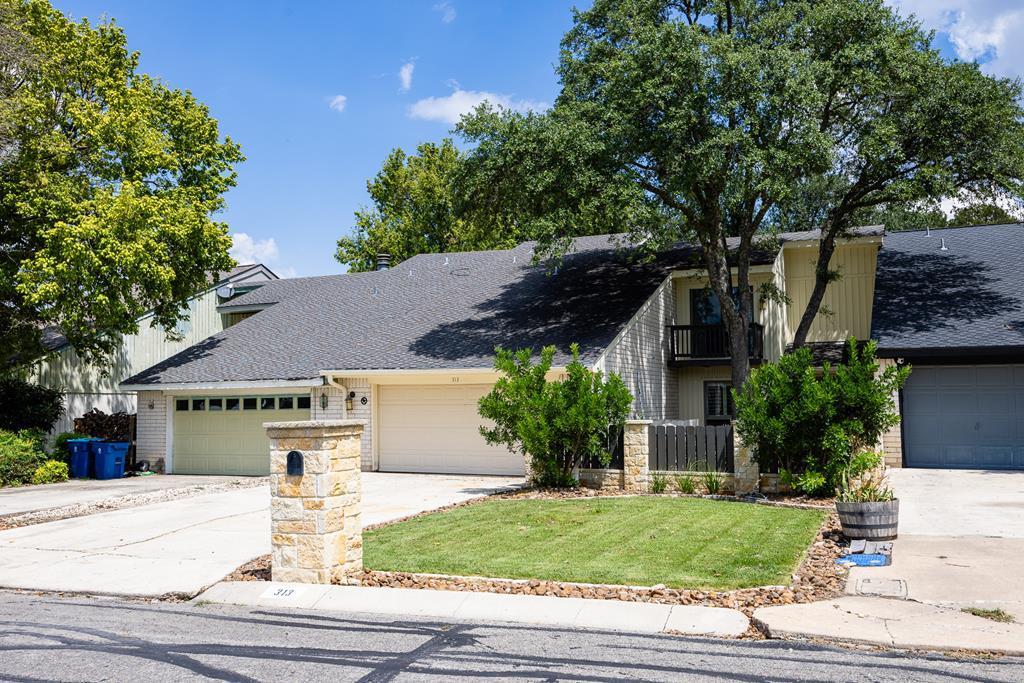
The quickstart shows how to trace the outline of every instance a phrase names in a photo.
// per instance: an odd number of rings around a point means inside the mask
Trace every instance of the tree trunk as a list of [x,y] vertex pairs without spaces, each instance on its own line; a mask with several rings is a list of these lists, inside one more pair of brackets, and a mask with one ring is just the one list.
[[751,241],[749,237],[742,237],[736,254],[737,268],[737,285],[738,303],[733,297],[731,271],[728,260],[729,255],[721,239],[708,241],[702,245],[711,288],[719,299],[723,322],[729,338],[731,377],[732,386],[738,390],[745,384],[750,371],[749,348],[749,320],[752,309],[752,300],[749,283],[749,269]]
[[794,336],[793,345],[794,350],[805,345],[812,325],[819,311],[827,287],[833,279],[828,265],[835,250],[835,235],[823,229],[819,247],[818,260],[815,269],[815,284]]

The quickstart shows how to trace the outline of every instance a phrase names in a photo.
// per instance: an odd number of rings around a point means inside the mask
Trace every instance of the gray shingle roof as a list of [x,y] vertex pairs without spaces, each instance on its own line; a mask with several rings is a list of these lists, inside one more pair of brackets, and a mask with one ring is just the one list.
[[[672,269],[699,267],[699,250],[682,243],[657,255],[652,261],[639,262],[633,249],[619,248],[620,238],[608,235],[579,238],[554,273],[547,264],[532,265],[534,242],[508,250],[418,255],[386,271],[279,280],[232,300],[220,308],[268,306],[265,310],[124,381],[128,385],[315,379],[324,370],[348,371],[394,369],[489,368],[495,347],[537,349],[549,343],[559,348],[554,363],[567,364],[569,344],[578,342],[584,362],[594,362]],[[771,264],[776,253],[760,250],[754,262]],[[816,238],[816,233],[780,236],[781,241]]]
[[879,254],[873,310],[872,337],[878,340],[880,350],[891,355],[898,351],[957,349],[991,349],[1019,347],[1024,352],[1024,224],[1008,224],[907,232],[888,233]]

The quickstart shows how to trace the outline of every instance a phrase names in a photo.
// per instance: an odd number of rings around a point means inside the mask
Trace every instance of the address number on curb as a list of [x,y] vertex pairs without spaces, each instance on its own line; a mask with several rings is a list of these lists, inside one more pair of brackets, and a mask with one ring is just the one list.
[[271,599],[286,600],[290,598],[296,598],[303,592],[303,588],[285,587],[272,587],[269,588],[261,594],[260,598],[265,599]]

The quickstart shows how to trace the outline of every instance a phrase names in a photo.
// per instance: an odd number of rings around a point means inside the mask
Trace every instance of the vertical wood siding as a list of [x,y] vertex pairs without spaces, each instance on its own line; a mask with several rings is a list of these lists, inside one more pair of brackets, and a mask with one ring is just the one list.
[[642,306],[615,341],[609,346],[598,365],[609,373],[616,373],[621,377],[634,396],[634,416],[646,419],[662,419],[675,417],[678,410],[678,390],[676,373],[668,365],[668,338],[666,326],[672,324],[677,305],[672,278],[667,278],[658,289]]
[[[851,335],[863,340],[870,337],[877,250],[878,244],[865,243],[839,245],[830,262],[830,268],[841,272],[841,279],[828,285],[823,301],[823,306],[834,313],[830,316],[819,312],[811,328],[807,341],[841,341]],[[816,263],[817,247],[813,246],[796,246],[784,248],[786,292],[791,301],[788,311],[788,324],[791,334],[795,333],[814,286],[814,270]]]

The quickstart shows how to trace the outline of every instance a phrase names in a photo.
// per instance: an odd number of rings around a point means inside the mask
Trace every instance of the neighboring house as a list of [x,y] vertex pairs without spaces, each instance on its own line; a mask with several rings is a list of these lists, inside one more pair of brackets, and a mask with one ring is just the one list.
[[222,314],[217,308],[219,304],[251,291],[278,277],[262,264],[240,265],[223,274],[204,291],[197,294],[188,303],[188,317],[180,322],[176,329],[181,339],[169,340],[162,328],[152,326],[152,315],[143,316],[138,322],[139,333],[124,336],[122,342],[106,363],[101,365],[84,362],[58,331],[51,330],[44,337],[44,344],[51,353],[36,364],[31,373],[31,379],[45,386],[63,389],[65,393],[65,412],[53,429],[55,433],[72,430],[74,419],[93,409],[109,413],[121,411],[136,413],[136,394],[118,386],[123,379],[188,348],[243,318],[245,314]]
[[884,437],[887,460],[893,466],[1024,470],[1024,224],[1009,224],[887,234],[878,266],[872,335],[879,342],[879,356],[914,366],[899,399],[903,423]]
[[[269,467],[264,421],[350,417],[366,420],[361,465],[367,470],[511,474],[523,473],[523,458],[483,442],[476,404],[498,377],[492,368],[494,348],[557,346],[555,377],[565,368],[569,344],[578,343],[584,364],[621,375],[635,396],[634,415],[656,419],[694,419],[711,424],[728,418],[729,359],[717,301],[708,291],[697,248],[684,244],[660,253],[653,261],[639,262],[611,236],[576,238],[571,252],[556,266],[534,265],[531,242],[510,250],[418,255],[391,269],[374,272],[276,281],[218,307],[219,312],[251,317],[123,381],[121,390],[139,392],[138,457],[177,473],[265,474]],[[751,348],[754,363],[778,358],[789,343],[812,287],[818,234],[788,233],[758,251],[751,271],[756,300]],[[832,262],[844,277],[830,286],[824,303],[833,313],[818,317],[809,339],[832,346],[852,334],[865,339],[870,331],[876,257],[884,231],[867,227],[839,246]],[[791,307],[762,299],[759,284],[770,281],[788,293]]]

